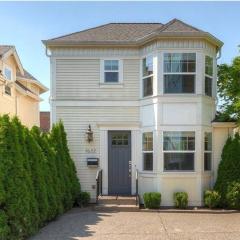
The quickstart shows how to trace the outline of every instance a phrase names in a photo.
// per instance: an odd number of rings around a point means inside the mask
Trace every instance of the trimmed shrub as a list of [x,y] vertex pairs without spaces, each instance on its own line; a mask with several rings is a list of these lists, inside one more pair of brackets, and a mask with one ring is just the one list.
[[84,207],[88,205],[90,201],[90,193],[86,192],[81,192],[78,197],[77,202],[78,205],[82,207]]
[[173,196],[174,197],[174,201],[175,207],[184,209],[187,208],[188,204],[188,194],[185,192],[175,192]]
[[226,199],[228,207],[231,208],[240,210],[240,182],[234,182],[228,186],[227,194],[226,195]]
[[204,202],[205,206],[209,207],[210,208],[215,208],[219,206],[221,198],[220,194],[217,191],[207,190],[204,193]]
[[145,208],[154,209],[156,209],[160,207],[161,201],[161,194],[157,192],[147,192],[149,193],[144,193],[143,197],[144,199],[144,204]]
[[218,173],[216,182],[214,188],[214,190],[218,191],[221,196],[221,206],[225,208],[228,204],[226,199],[227,189],[228,191],[228,186],[232,184],[232,182],[240,182],[240,139],[239,134],[236,134],[234,138],[229,137],[223,149],[221,162],[220,163],[218,169]]

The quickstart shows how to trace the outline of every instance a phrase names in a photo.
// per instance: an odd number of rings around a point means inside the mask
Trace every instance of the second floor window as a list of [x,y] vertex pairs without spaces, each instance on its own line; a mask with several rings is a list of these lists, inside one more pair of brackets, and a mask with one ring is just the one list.
[[212,89],[213,73],[213,58],[209,57],[210,56],[205,56],[205,95],[210,96],[211,98],[212,94]]
[[[10,68],[6,67],[4,69],[4,76],[7,80],[11,81],[13,77],[12,74],[12,70]],[[6,87],[5,85],[5,94],[12,96],[11,95],[11,87],[7,85]]]
[[164,93],[173,93],[177,94],[182,93],[194,93],[195,91],[195,86],[196,64],[196,54],[194,53],[165,53],[164,56]]
[[147,56],[149,57],[145,57],[142,61],[142,79],[143,93],[143,97],[152,96],[153,94],[153,57],[151,56]]
[[104,60],[104,82],[107,83],[118,83],[119,81],[119,61],[117,60]]

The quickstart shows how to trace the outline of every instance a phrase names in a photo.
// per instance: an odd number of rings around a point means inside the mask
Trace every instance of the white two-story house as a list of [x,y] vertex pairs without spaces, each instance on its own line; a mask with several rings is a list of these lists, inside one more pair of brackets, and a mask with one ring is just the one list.
[[[112,23],[44,41],[51,64],[51,119],[52,123],[62,119],[66,128],[70,150],[76,165],[81,184],[83,190],[90,192],[93,202],[96,197],[96,175],[98,170],[102,169],[102,195],[135,195],[137,190],[141,197],[144,192],[155,191],[162,193],[162,205],[167,206],[173,205],[173,193],[177,191],[186,191],[189,196],[189,204],[193,206],[202,205],[203,191],[212,187],[215,180],[223,146],[227,138],[234,128],[234,124],[214,122],[217,101],[216,90],[217,60],[220,56],[223,43],[212,35],[175,19],[166,24],[154,23]],[[138,172],[138,190],[136,186],[136,172]]]

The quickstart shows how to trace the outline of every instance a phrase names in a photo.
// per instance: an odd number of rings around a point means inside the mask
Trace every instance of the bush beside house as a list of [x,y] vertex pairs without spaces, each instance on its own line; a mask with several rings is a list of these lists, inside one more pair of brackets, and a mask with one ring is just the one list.
[[157,192],[146,192],[148,193],[144,193],[143,197],[144,201],[144,204],[145,208],[154,209],[156,209],[160,207],[161,201],[161,194]]
[[66,134],[62,123],[57,123],[50,134],[41,133],[36,126],[31,131],[22,125],[17,118],[10,119],[6,114],[0,118],[0,240],[19,240],[24,239],[33,234],[41,227],[48,222],[72,207],[79,196],[80,192],[80,185],[78,181],[74,164],[70,156],[67,144]]
[[175,207],[184,209],[187,208],[188,204],[188,194],[185,192],[175,192],[173,196],[174,200]]

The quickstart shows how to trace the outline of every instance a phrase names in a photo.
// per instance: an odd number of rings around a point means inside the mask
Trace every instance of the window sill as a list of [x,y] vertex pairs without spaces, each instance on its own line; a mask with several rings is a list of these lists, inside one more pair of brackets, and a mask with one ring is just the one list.
[[100,83],[99,86],[101,88],[123,88],[124,87],[123,83]]

